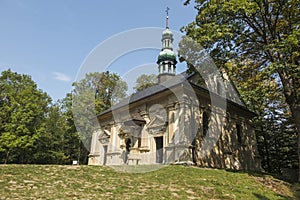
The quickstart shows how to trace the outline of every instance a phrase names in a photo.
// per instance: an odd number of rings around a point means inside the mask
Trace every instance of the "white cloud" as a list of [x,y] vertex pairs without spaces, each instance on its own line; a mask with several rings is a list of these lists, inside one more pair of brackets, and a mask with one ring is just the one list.
[[60,81],[67,82],[71,81],[71,79],[68,75],[58,72],[53,72],[54,77],[53,78]]

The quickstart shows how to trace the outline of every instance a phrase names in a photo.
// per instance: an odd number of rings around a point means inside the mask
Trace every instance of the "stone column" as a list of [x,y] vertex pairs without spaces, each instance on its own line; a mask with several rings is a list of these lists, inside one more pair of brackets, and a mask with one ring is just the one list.
[[141,117],[146,121],[146,124],[142,127],[141,134],[141,148],[146,150],[149,149],[149,137],[150,139],[147,128],[147,124],[150,122],[149,115],[146,111],[141,111],[143,112],[140,112]]
[[174,126],[175,122],[175,106],[174,104],[167,106],[168,110],[168,128],[167,143],[174,143],[174,138],[175,130]]
[[112,142],[112,150],[114,153],[117,149],[117,145],[116,147],[117,143],[117,137],[116,124],[113,124],[111,128],[111,132]]
[[187,144],[188,142],[188,137],[190,130],[190,110],[187,102],[185,101],[181,101],[179,105],[180,105],[179,120],[179,143],[182,144]]
[[180,111],[179,104],[177,104],[176,106],[175,104],[174,117],[174,135],[173,142],[174,144],[178,144],[179,142],[179,133],[180,129],[179,127],[180,115]]
[[105,130],[109,132],[110,133],[108,145],[107,143],[107,152],[113,152],[113,147],[112,143],[113,145],[113,140],[112,127],[109,127],[108,125],[104,127],[103,130],[105,133]]
[[90,150],[90,154],[94,154],[96,151],[96,147],[98,138],[98,134],[97,130],[94,130],[94,132],[92,134],[91,146]]

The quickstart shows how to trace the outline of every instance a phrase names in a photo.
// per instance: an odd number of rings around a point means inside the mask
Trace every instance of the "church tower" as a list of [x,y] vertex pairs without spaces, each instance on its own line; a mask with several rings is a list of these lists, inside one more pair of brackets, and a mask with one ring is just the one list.
[[169,9],[167,6],[166,14],[167,12],[166,19],[166,28],[163,32],[161,42],[162,40],[162,48],[161,52],[160,52],[157,60],[158,68],[158,82],[160,83],[164,82],[173,77],[176,75],[176,65],[177,61],[176,60],[176,56],[173,50],[173,33],[169,30],[168,21],[168,13]]

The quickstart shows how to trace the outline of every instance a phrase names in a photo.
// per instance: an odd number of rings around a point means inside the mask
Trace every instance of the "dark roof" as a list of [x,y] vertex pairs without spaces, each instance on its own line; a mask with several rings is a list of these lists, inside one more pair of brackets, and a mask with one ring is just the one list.
[[110,108],[99,114],[98,116],[104,115],[105,114],[111,112],[111,111],[129,104],[133,103],[162,92],[167,90],[170,88],[182,83],[190,77],[192,76],[185,73],[181,73],[181,74],[174,76],[175,77],[161,84],[155,85],[138,92],[135,93],[130,96],[123,99],[118,103],[114,105]]
[[[160,84],[155,85],[138,92],[134,93],[128,97],[127,97],[123,99],[118,103],[114,105],[110,108],[104,111],[98,115],[96,116],[101,116],[121,107],[134,103],[154,95],[165,91],[171,88],[183,83],[195,75],[195,73],[187,74],[189,73],[184,72],[182,73],[177,75],[173,78]],[[257,116],[256,115],[256,114],[249,110],[245,105],[243,101],[242,102],[243,105],[237,103],[233,100],[227,98],[228,103],[229,103],[251,113],[251,115]],[[191,83],[189,83],[199,90],[209,93],[208,89],[204,86],[198,85]],[[240,96],[238,92],[234,86],[235,92],[237,92],[239,98],[241,97]]]

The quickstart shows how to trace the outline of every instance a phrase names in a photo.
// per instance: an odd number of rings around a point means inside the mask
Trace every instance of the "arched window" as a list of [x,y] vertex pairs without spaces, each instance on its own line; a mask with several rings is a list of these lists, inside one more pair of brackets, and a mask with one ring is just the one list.
[[206,112],[204,112],[202,118],[203,132],[203,137],[205,137],[208,131],[208,128],[209,120],[208,116]]

